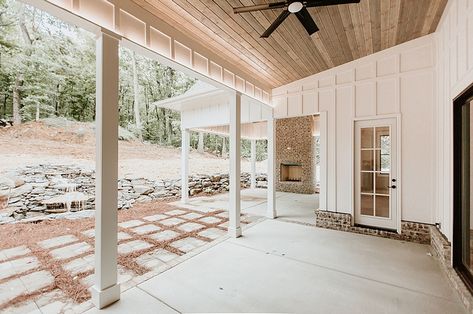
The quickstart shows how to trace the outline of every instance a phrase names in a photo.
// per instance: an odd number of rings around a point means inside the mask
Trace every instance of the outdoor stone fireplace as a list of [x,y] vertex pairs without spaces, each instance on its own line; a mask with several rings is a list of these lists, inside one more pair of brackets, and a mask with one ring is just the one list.
[[314,116],[308,116],[304,117],[300,117],[280,119],[276,120],[276,172],[278,175],[276,186],[277,191],[308,194],[315,193],[315,142],[313,134],[314,120]]

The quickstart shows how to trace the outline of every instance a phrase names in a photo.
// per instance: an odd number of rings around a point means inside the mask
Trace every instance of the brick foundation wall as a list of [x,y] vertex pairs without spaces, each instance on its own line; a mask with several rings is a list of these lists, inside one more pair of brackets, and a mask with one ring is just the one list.
[[316,226],[318,227],[343,231],[356,233],[376,236],[419,243],[426,244],[430,244],[430,225],[421,223],[402,221],[401,224],[401,235],[396,232],[359,226],[353,226],[352,219],[353,219],[351,214],[333,212],[321,210],[315,210],[316,220]]
[[468,311],[468,312],[473,313],[473,296],[470,292],[457,273],[452,267],[451,260],[451,253],[452,251],[450,243],[438,229],[437,227],[431,225],[431,245],[434,256],[438,259],[442,269],[445,273],[449,279],[450,283],[458,293],[462,302]]

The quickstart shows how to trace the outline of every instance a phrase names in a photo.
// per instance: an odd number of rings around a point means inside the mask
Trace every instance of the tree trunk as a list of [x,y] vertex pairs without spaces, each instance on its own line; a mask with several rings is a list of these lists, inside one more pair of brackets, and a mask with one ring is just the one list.
[[40,107],[39,102],[36,102],[36,112],[35,121],[38,122],[40,117]]
[[3,118],[6,119],[7,119],[7,114],[6,112],[7,108],[7,103],[8,95],[6,94],[4,94],[3,109]]
[[139,91],[138,78],[137,69],[136,54],[134,51],[132,54],[133,81],[134,103],[134,111],[135,123],[138,134],[139,139],[142,140],[141,123],[140,111],[139,104]]
[[16,77],[15,81],[15,85],[13,87],[13,93],[12,97],[13,101],[13,121],[14,125],[19,125],[21,124],[20,105],[20,94],[19,87],[20,89],[21,79],[19,73]]
[[222,137],[222,148],[221,155],[222,157],[226,157],[227,153],[226,144],[226,138],[224,137]]
[[204,134],[203,132],[199,132],[199,134],[197,150],[199,153],[203,153],[204,151]]

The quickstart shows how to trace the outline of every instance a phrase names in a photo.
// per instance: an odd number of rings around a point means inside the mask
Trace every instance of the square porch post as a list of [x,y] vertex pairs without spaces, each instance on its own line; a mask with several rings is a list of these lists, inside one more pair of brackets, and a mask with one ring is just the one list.
[[95,204],[96,208],[95,217],[95,283],[92,289],[92,301],[95,306],[100,309],[120,299],[120,287],[117,281],[117,235],[118,211],[117,207],[118,191],[118,97],[119,73],[119,38],[103,30],[96,41],[96,189]]
[[188,129],[182,128],[181,133],[181,202],[185,204],[188,200],[189,191],[188,187],[189,171],[189,158],[190,136],[190,132]]
[[251,189],[255,189],[256,187],[256,141],[257,140],[253,139],[251,141],[251,176],[250,180],[251,184]]
[[276,176],[276,164],[275,160],[276,152],[276,144],[275,119],[271,117],[267,122],[267,186],[267,211],[266,216],[269,218],[276,218],[277,214],[276,207],[276,184],[275,180]]
[[236,92],[234,100],[230,104],[229,110],[230,114],[230,168],[229,181],[230,185],[229,202],[229,222],[228,231],[231,236],[236,238],[241,236],[242,233],[240,223],[240,217],[241,205],[240,203],[241,197],[240,193],[241,189],[240,177],[241,167],[241,157],[240,159],[241,151],[241,93]]

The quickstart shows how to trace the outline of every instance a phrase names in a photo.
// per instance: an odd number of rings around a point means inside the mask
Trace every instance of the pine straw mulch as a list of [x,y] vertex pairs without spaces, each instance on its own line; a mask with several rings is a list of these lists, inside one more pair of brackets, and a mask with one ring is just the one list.
[[[62,291],[66,297],[70,298],[76,303],[81,303],[90,299],[90,293],[87,287],[80,281],[94,272],[86,271],[74,276],[63,268],[65,264],[73,260],[90,255],[91,251],[60,261],[52,257],[49,249],[44,249],[37,244],[41,241],[64,235],[73,235],[81,242],[85,242],[94,247],[94,238],[85,237],[82,232],[94,228],[95,221],[93,217],[73,220],[48,220],[35,223],[27,223],[9,224],[0,226],[0,250],[25,245],[33,252],[25,256],[34,256],[40,261],[40,267],[0,280],[0,284],[40,270],[45,270],[51,273],[54,279],[52,284],[42,289],[29,293],[22,294],[6,303],[0,305],[0,311],[28,300],[33,299],[42,294],[58,289]],[[151,244],[151,247],[126,254],[118,254],[118,264],[131,271],[136,275],[143,275],[151,270],[137,263],[136,258],[144,254],[152,252],[158,249],[162,249],[181,256],[186,253],[170,245],[172,242],[191,237],[210,243],[212,239],[201,236],[197,233],[209,228],[215,228],[225,231],[227,230],[219,225],[227,221],[227,218],[218,217],[221,221],[211,224],[205,223],[197,220],[206,217],[214,216],[224,211],[217,211],[206,213],[199,212],[170,205],[165,201],[155,201],[147,203],[137,204],[131,209],[119,211],[117,220],[121,222],[136,219],[152,215],[161,214],[177,209],[186,212],[181,214],[168,217],[178,217],[193,212],[198,213],[203,216],[195,219],[187,219],[183,222],[174,226],[168,226],[158,222],[146,222],[146,224],[152,224],[161,228],[160,232],[167,230],[172,230],[178,234],[175,238],[165,241],[158,241],[150,237],[150,234],[141,235],[136,233],[130,228],[118,228],[132,236],[130,239],[121,240],[119,244],[137,240],[142,240]],[[176,227],[189,222],[194,222],[203,225],[200,229],[190,232],[184,232]],[[73,244],[67,243],[61,246],[54,247],[54,249]],[[13,260],[21,257],[19,256],[11,259]]]

